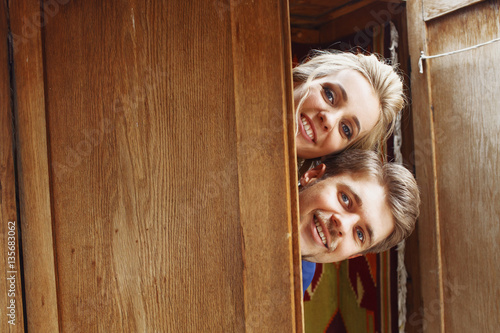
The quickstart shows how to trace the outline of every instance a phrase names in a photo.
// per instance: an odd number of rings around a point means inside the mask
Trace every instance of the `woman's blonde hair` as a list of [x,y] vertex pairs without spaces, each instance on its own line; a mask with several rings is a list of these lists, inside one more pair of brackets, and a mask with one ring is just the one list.
[[368,55],[328,50],[314,50],[310,55],[310,60],[299,65],[293,69],[293,77],[294,83],[298,83],[302,85],[305,92],[296,108],[298,113],[302,103],[309,93],[308,88],[313,80],[322,77],[347,69],[355,70],[365,77],[373,88],[380,101],[381,110],[379,119],[374,127],[368,134],[352,143],[348,148],[369,149],[373,149],[377,143],[385,143],[393,131],[395,118],[405,105],[405,100],[402,79],[395,68],[389,65],[381,58],[374,54]]

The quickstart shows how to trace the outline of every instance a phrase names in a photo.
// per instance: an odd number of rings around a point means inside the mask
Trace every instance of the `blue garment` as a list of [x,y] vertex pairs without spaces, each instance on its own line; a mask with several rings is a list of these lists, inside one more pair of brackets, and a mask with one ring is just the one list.
[[302,268],[303,288],[303,293],[305,293],[305,291],[309,286],[311,283],[313,279],[316,267],[316,263],[311,262],[302,260]]

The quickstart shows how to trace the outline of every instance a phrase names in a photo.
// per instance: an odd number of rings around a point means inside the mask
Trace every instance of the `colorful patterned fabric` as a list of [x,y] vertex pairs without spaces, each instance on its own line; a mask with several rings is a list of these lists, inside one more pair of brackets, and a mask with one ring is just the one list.
[[356,333],[377,332],[376,328],[380,327],[379,318],[376,314],[378,309],[377,290],[377,255],[373,254],[367,255],[338,263],[328,264],[317,264],[315,275],[311,284],[305,293],[304,300],[306,332],[352,332]]

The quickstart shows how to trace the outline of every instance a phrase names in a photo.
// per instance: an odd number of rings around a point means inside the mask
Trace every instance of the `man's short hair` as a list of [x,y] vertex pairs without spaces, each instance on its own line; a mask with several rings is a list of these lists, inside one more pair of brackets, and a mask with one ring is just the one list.
[[387,203],[391,211],[394,221],[394,230],[388,237],[361,253],[378,253],[389,249],[408,237],[414,229],[416,221],[419,215],[420,197],[418,187],[414,177],[406,168],[398,164],[392,163],[383,163],[374,152],[365,150],[351,149],[335,155],[329,155],[323,161],[326,167],[326,169],[322,179],[343,174],[348,174],[352,175],[359,174],[367,175],[376,179],[380,185],[384,187],[386,193]]

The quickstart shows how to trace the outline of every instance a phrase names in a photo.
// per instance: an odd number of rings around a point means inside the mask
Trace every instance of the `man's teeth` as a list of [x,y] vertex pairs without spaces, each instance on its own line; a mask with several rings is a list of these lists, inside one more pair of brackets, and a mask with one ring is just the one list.
[[313,132],[311,128],[311,127],[308,122],[305,118],[306,117],[301,116],[301,120],[304,128],[307,134],[310,138],[312,140],[314,140]]
[[318,221],[316,220],[315,222],[316,228],[321,239],[324,245],[327,246],[327,241],[325,236],[323,232],[322,233],[322,228]]

